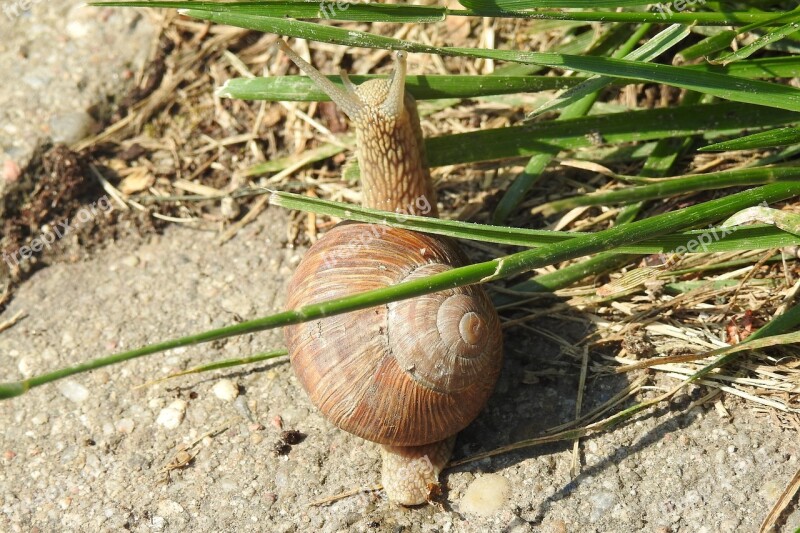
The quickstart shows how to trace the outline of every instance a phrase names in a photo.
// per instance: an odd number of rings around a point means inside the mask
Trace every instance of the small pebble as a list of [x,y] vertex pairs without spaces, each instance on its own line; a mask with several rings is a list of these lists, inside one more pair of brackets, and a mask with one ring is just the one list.
[[177,502],[168,499],[159,501],[157,505],[157,513],[160,515],[170,516],[171,515],[176,515],[184,513],[185,511],[184,507]]
[[220,205],[220,212],[223,218],[227,220],[232,220],[237,218],[240,213],[240,209],[238,204],[234,198],[226,197],[221,200]]
[[80,403],[86,400],[89,396],[89,390],[84,386],[72,380],[60,381],[56,386],[60,393],[69,400],[76,403]]
[[52,135],[52,139],[54,143],[73,144],[88,136],[92,125],[93,120],[91,116],[84,111],[76,111],[55,116],[51,119],[50,124]]
[[130,254],[122,258],[120,261],[121,264],[128,267],[136,267],[139,263],[139,259],[136,255]]
[[616,497],[613,492],[605,490],[599,490],[592,493],[589,500],[593,507],[589,517],[592,522],[596,522],[602,518],[613,506],[616,502]]
[[504,477],[498,474],[487,474],[477,478],[470,484],[461,500],[460,505],[461,511],[481,516],[489,516],[500,510],[505,504],[508,499],[510,492],[510,488],[508,480]]
[[187,405],[185,401],[181,400],[177,400],[161,410],[157,418],[156,423],[157,423],[168,429],[175,429],[180,425],[184,417]]
[[40,414],[34,415],[31,419],[32,423],[36,425],[42,425],[48,422],[49,418],[47,414],[43,413],[38,413]]
[[15,181],[19,178],[21,174],[21,170],[17,163],[11,159],[7,159],[3,165],[3,169],[2,174],[4,181],[10,183]]
[[228,379],[222,379],[213,386],[213,393],[220,399],[224,401],[233,401],[239,394],[239,387],[232,381]]
[[135,425],[132,419],[124,418],[117,421],[116,426],[116,430],[120,433],[126,434],[130,434],[133,430]]

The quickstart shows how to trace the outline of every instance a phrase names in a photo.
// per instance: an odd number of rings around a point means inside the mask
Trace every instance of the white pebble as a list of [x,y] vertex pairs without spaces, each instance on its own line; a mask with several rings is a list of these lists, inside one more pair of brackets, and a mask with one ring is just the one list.
[[117,421],[116,425],[116,429],[119,433],[128,434],[132,432],[134,428],[134,421],[128,418],[124,418]]
[[158,502],[157,509],[157,513],[160,515],[164,515],[168,516],[173,515],[177,515],[185,512],[184,508],[177,502],[170,500],[162,500]]
[[18,369],[23,376],[27,378],[33,375],[35,370],[29,358],[23,356],[18,363]]
[[42,425],[48,422],[49,418],[47,414],[43,413],[39,413],[39,414],[33,416],[31,420],[35,425]]
[[239,395],[239,387],[232,381],[228,379],[222,379],[215,384],[212,389],[215,395],[220,399],[224,401],[232,401]]
[[505,504],[508,499],[510,492],[510,486],[508,480],[499,474],[487,474],[477,478],[470,484],[461,500],[460,505],[461,511],[481,516],[489,516],[500,510]]
[[69,400],[76,403],[80,403],[86,400],[89,396],[89,391],[87,388],[73,380],[60,381],[56,386],[60,393]]
[[168,429],[176,429],[181,423],[185,414],[187,403],[182,400],[177,400],[161,410],[157,418],[156,423],[157,423]]

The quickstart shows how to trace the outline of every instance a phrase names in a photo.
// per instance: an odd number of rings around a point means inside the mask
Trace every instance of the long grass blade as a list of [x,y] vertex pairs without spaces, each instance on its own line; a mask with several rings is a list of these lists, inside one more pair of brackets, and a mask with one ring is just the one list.
[[800,194],[800,181],[768,185],[689,207],[565,241],[480,263],[457,268],[442,273],[376,290],[356,294],[336,300],[322,302],[225,327],[162,342],[76,364],[19,381],[0,384],[0,399],[18,396],[33,388],[79,373],[166,350],[299,323],[435,292],[454,287],[492,281],[520,274],[548,265],[640,242],[646,239],[708,224],[755,205],[780,201]]
[[699,148],[699,151],[726,151],[743,150],[784,146],[800,143],[800,128],[794,127],[788,127],[758,133],[714,144]]
[[[382,225],[469,240],[534,248],[548,245],[588,235],[588,233],[529,229],[489,225],[433,218],[405,213],[392,213],[284,192],[273,192],[270,199],[272,205],[350,220]],[[629,245],[621,246],[609,254],[649,254],[666,253],[698,243],[688,253],[727,252],[762,248],[766,249],[800,244],[800,237],[792,234],[791,228],[779,226],[771,219],[760,221],[769,224],[775,224],[774,228],[767,226],[740,228],[734,233],[728,229],[714,227],[680,234],[666,235]],[[731,221],[730,225],[757,221],[749,219],[742,221]]]
[[[517,76],[429,75],[409,75],[406,79],[406,88],[416,100],[423,100],[447,98],[472,98],[484,96],[558,90],[578,85],[584,78],[558,78],[550,76]],[[330,97],[321,90],[306,76],[281,76],[274,77],[236,78],[229,80],[215,91],[218,97],[250,100],[283,101],[329,101]],[[384,76],[370,75],[360,76],[354,75],[348,77],[357,85],[369,80],[384,78]],[[341,86],[341,78],[337,76],[329,76],[330,80]]]
[[784,85],[756,80],[735,79],[713,72],[699,72],[687,68],[600,57],[567,55],[563,54],[432,46],[359,31],[288,19],[249,15],[237,13],[204,11],[196,9],[181,9],[180,13],[200,19],[255,30],[349,46],[401,50],[412,52],[472,57],[534,64],[567,70],[573,70],[618,78],[630,79],[673,86],[696,91],[729,100],[800,112],[800,89]]
[[550,202],[536,208],[537,212],[551,214],[580,206],[603,205],[641,201],[668,197],[689,192],[749,185],[756,185],[800,178],[800,166],[766,167],[749,168],[679,177],[660,179],[654,184],[619,189],[613,191],[587,194]]
[[[647,41],[645,45],[623,56],[625,60],[649,62],[679,43],[690,34],[689,28],[679,25],[672,25]],[[564,106],[574,102],[590,94],[598,91],[614,81],[613,77],[595,75],[577,86],[567,90],[560,95],[536,109],[526,118],[530,119],[541,114]],[[641,38],[641,34],[650,27],[646,25],[632,35],[637,41]]]

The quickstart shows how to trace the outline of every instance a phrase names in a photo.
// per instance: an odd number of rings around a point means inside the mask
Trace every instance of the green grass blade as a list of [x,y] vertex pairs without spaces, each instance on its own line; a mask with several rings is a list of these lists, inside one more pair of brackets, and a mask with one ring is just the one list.
[[[407,86],[411,94],[418,100],[445,98],[469,98],[473,97],[568,89],[586,81],[587,77],[517,76],[464,76],[410,75],[407,79]],[[236,78],[229,80],[217,90],[217,96],[250,100],[285,101],[326,101],[330,99],[305,76],[282,76],[274,77]],[[684,67],[692,70],[716,72],[741,77],[794,77],[800,75],[800,57],[780,57],[734,63],[727,66],[695,65]],[[377,75],[354,75],[350,77],[356,84],[383,77]],[[632,80],[614,80],[615,86],[635,82]],[[340,83],[339,76],[328,76],[334,83]]]
[[[522,8],[515,10],[500,8],[495,0],[466,0],[461,4],[469,7],[472,12],[464,14],[477,14],[488,17],[500,17],[597,22],[644,23],[669,23],[692,24],[704,26],[733,26],[758,22],[769,23],[775,19],[775,13],[748,11],[709,12],[669,10],[673,3],[656,3],[656,12],[608,11],[593,10],[587,11],[526,10]],[[574,4],[570,2],[559,2],[566,7],[577,7],[577,2],[587,2],[591,0],[577,0]],[[615,8],[621,4],[616,2]]]
[[[626,60],[647,62],[651,61],[683,40],[690,34],[689,28],[679,25],[672,25],[647,41],[645,45],[623,56]],[[595,93],[615,81],[612,77],[595,75],[581,84],[566,91],[554,99],[544,104],[531,113],[527,118],[532,118],[541,114],[564,106],[574,102],[590,94]],[[637,42],[648,29],[650,25],[644,25],[631,37]]]
[[680,177],[659,179],[656,183],[641,186],[624,188],[608,192],[592,193],[556,201],[541,205],[536,209],[547,215],[581,206],[604,205],[642,201],[668,197],[685,193],[739,186],[764,184],[800,178],[800,166],[786,166],[784,167],[762,167],[741,169]]
[[140,7],[202,10],[217,13],[226,13],[246,16],[287,17],[299,19],[323,19],[370,22],[415,23],[431,23],[443,21],[448,11],[446,7],[432,6],[420,6],[405,4],[391,4],[359,2],[313,1],[291,1],[271,0],[269,1],[221,2],[172,1],[93,2],[89,5],[112,7]]
[[460,0],[459,2],[465,7],[476,10],[487,9],[497,9],[505,11],[515,11],[528,9],[545,8],[613,8],[643,6],[651,4],[651,0]]
[[432,293],[454,287],[486,282],[521,274],[545,266],[640,242],[644,240],[711,223],[752,206],[784,200],[800,194],[800,181],[768,185],[682,209],[564,241],[485,262],[457,268],[438,274],[363,293],[356,294],[336,300],[322,302],[225,327],[162,342],[76,364],[19,381],[0,384],[0,399],[18,396],[33,388],[68,376],[174,348],[280,327]]
[[[614,144],[656,140],[675,137],[682,138],[698,135],[713,137],[738,133],[744,128],[775,127],[800,120],[800,114],[728,102],[714,104],[704,104],[597,115],[456,134],[425,139],[429,165],[433,167],[525,157],[542,157],[541,161],[530,160],[531,175],[535,175],[549,159],[545,154],[582,149],[593,150],[585,154],[577,152],[573,157],[596,160],[625,161],[650,155],[652,147],[623,147],[600,153],[586,133],[595,132],[601,135],[605,143]],[[359,172],[356,164],[348,168],[351,176],[358,176]],[[464,151],[464,146],[471,146],[469,151]]]
[[[411,95],[418,100],[449,98],[472,98],[484,96],[512,94],[553,90],[560,90],[580,84],[583,78],[558,78],[550,76],[487,76],[465,75],[409,75],[406,79],[406,87]],[[229,80],[222,86],[217,89],[216,96],[249,100],[282,101],[330,101],[329,97],[306,76],[281,76],[274,77],[236,78]],[[360,76],[354,75],[349,78],[357,85],[372,79],[386,78],[385,76],[369,75]],[[342,84],[340,76],[328,76],[329,79],[338,85]]]
[[677,54],[675,63],[679,64],[687,62],[703,57],[708,57],[717,52],[728,48],[739,33],[737,30],[724,30],[719,33],[708,37],[699,42],[684,49]]
[[796,77],[800,75],[800,56],[784,56],[782,57],[767,57],[738,62],[731,63],[727,65],[713,65],[708,63],[704,63],[684,67],[684,68],[700,72],[710,72],[738,77],[755,78]]
[[663,84],[687,89],[729,100],[796,111],[800,111],[800,89],[788,86],[756,80],[735,79],[713,72],[700,72],[687,68],[600,57],[567,55],[563,54],[430,46],[408,41],[352,30],[295,20],[189,9],[184,9],[182,13],[199,19],[261,31],[356,47],[391,49],[413,52],[472,57],[528,63],[613,77]]
[[800,142],[800,128],[794,127],[788,127],[761,132],[736,139],[722,142],[699,148],[699,151],[728,151],[753,149],[792,145]]
[[[455,221],[401,213],[392,213],[284,192],[273,192],[270,201],[272,205],[350,220],[377,224],[463,239],[525,247],[541,247],[589,235],[588,233],[528,229]],[[692,247],[689,253],[724,252],[787,246],[800,243],[800,238],[787,232],[786,228],[766,226],[742,227],[733,232],[729,229],[712,228],[662,236],[630,245],[622,246],[610,253],[617,254],[650,254],[671,252],[696,241],[700,247]]]
[[[477,131],[431,138],[426,140],[426,150],[430,165],[439,166],[496,160],[551,152],[555,149],[564,150],[593,147],[592,141],[587,136],[587,132],[598,132],[606,143],[613,144],[697,135],[720,136],[726,132],[737,133],[742,129],[785,125],[800,120],[800,114],[774,109],[725,102],[717,104],[705,104],[597,115],[561,121],[540,122],[510,127]],[[470,146],[470,151],[464,151],[464,146]]]
[[[124,7],[153,7],[185,9],[254,16],[263,16],[386,22],[434,22],[442,20],[446,16],[475,16],[504,17],[585,22],[655,23],[673,23],[718,26],[731,26],[750,23],[773,23],[775,13],[751,11],[704,12],[696,11],[659,9],[657,4],[655,12],[617,12],[615,8],[625,5],[633,7],[648,4],[642,0],[622,0],[613,4],[614,11],[595,10],[579,11],[503,9],[494,0],[461,2],[465,5],[475,6],[465,10],[457,10],[434,6],[418,6],[406,4],[385,4],[377,2],[337,2],[325,0],[321,2],[272,0],[268,1],[238,2],[156,1],[111,1],[89,2],[93,6]],[[572,2],[557,2],[565,7],[588,7],[597,8],[599,3],[608,4],[609,0],[576,0]],[[530,8],[531,4],[523,3],[524,8]]]
[[[798,31],[798,26],[797,21],[800,16],[794,15],[791,19],[790,23],[769,31],[751,43],[737,50],[715,60],[711,63],[718,63],[724,65],[750,57],[751,55],[773,43],[777,42]],[[780,18],[785,19],[785,17]]]
[[222,369],[252,364],[289,355],[287,349],[279,349],[254,355],[249,357],[228,359],[199,365],[182,371],[172,373],[167,376],[154,380],[145,383],[136,387],[137,388],[150,386],[179,377]]

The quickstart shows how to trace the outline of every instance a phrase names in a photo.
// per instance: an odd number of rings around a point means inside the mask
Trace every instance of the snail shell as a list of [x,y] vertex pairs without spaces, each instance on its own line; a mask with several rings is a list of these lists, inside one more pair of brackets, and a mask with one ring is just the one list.
[[[390,500],[406,505],[425,503],[451,453],[456,433],[476,417],[492,391],[502,364],[502,336],[496,311],[480,286],[460,287],[412,299],[287,327],[284,333],[295,373],[312,401],[328,419],[346,431],[381,444],[383,485]],[[422,134],[414,98],[405,92],[406,54],[398,51],[395,70],[388,80],[371,80],[357,87],[342,73],[343,88],[333,83],[279,40],[283,52],[338,104],[355,125],[362,184],[363,206],[397,212],[422,202],[431,208],[424,214],[437,217],[435,194],[426,160]],[[312,304],[421,279],[465,264],[465,258],[453,240],[382,226],[344,222],[329,232],[309,250],[290,281],[287,306],[296,309]]]
[[[479,413],[492,391],[501,368],[502,341],[498,315],[482,288],[467,286],[287,327],[285,333],[293,370],[312,401],[336,426],[370,441],[396,446],[419,446],[446,439],[468,425]],[[417,279],[464,265],[465,258],[452,240],[406,230],[359,223],[340,223],[310,249],[290,280],[288,306],[294,308]],[[372,236],[368,246],[361,243]]]

